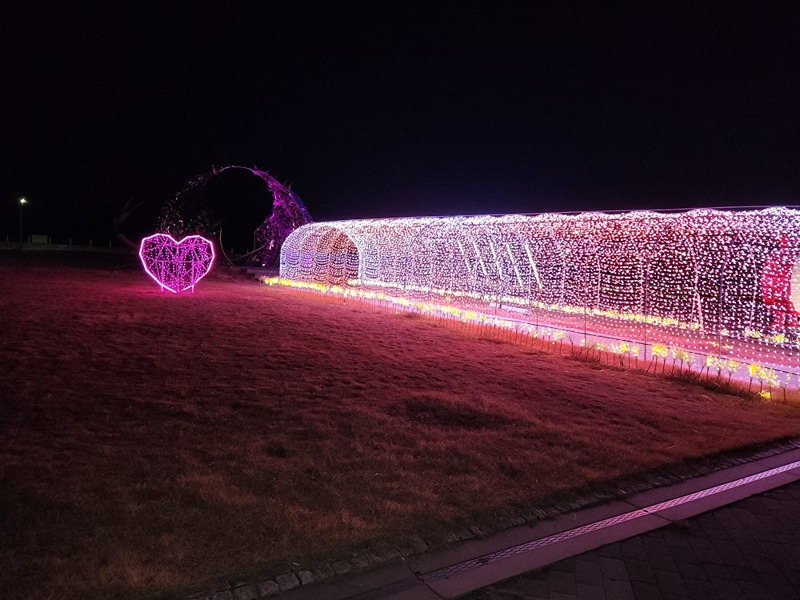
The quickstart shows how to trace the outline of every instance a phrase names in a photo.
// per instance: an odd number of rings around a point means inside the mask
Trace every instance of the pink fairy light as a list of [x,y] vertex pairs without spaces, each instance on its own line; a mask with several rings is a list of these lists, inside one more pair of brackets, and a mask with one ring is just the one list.
[[215,258],[214,246],[211,241],[199,235],[190,235],[178,241],[168,234],[156,233],[141,240],[139,256],[146,273],[161,286],[162,291],[166,289],[174,293],[178,293],[190,289],[194,292],[194,285],[210,271]]

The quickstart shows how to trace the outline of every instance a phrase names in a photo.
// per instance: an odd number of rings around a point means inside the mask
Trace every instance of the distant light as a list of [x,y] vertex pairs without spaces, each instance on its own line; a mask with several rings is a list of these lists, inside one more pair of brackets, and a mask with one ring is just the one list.
[[20,204],[23,205],[27,203],[27,202],[26,198],[23,197],[19,199]]

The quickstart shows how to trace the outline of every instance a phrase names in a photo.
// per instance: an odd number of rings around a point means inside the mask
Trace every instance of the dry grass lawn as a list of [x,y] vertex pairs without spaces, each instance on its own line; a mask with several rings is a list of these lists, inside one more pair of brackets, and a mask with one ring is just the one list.
[[375,540],[429,535],[470,522],[489,522],[680,462],[800,433],[800,405],[742,399],[682,381],[625,371],[486,339],[481,334],[314,295],[263,286],[220,269],[201,282],[195,295],[162,294],[129,257],[113,260],[92,256],[6,254],[0,256],[0,594],[7,598],[140,598],[222,577],[248,577],[286,564],[342,555]]

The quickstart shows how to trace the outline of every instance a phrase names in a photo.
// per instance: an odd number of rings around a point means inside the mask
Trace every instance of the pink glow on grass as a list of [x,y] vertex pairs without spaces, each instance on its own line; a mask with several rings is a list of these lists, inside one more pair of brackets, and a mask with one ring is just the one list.
[[141,239],[139,256],[146,273],[164,289],[177,293],[190,289],[194,292],[194,286],[211,270],[215,257],[214,247],[211,241],[199,235],[190,235],[178,241],[168,234],[157,233]]

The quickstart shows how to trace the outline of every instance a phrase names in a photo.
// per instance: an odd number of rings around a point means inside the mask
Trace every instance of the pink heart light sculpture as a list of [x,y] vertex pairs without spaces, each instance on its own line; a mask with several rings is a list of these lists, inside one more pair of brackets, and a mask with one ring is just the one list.
[[139,255],[145,272],[160,285],[162,290],[166,289],[174,293],[182,292],[188,289],[194,290],[195,284],[210,271],[215,257],[214,247],[211,241],[199,235],[190,235],[178,241],[168,234],[156,233],[141,240]]

